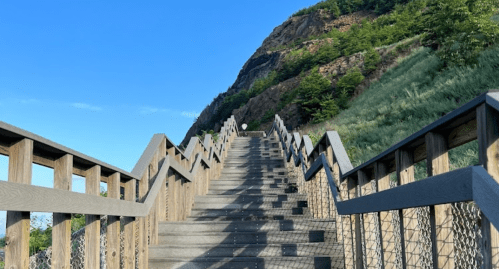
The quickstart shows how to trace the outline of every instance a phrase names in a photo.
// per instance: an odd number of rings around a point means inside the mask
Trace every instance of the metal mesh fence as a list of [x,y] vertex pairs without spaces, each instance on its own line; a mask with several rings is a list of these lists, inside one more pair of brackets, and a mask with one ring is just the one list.
[[430,207],[418,207],[416,211],[418,221],[419,241],[418,245],[420,254],[419,259],[419,265],[422,267],[420,268],[429,269],[433,268],[432,251],[431,229],[430,216]]
[[481,247],[480,243],[482,238],[481,229],[481,211],[474,203],[470,202],[452,203],[453,224],[455,259],[455,268],[482,268],[483,262],[483,256],[481,252]]

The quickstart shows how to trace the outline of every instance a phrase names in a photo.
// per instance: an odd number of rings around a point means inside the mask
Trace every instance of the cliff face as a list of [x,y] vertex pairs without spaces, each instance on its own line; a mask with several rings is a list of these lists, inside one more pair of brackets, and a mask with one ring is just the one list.
[[[238,75],[233,85],[224,93],[218,95],[201,113],[197,120],[188,131],[181,144],[186,144],[190,138],[200,132],[202,128],[206,128],[206,124],[210,122],[211,117],[215,114],[218,108],[226,97],[234,94],[244,89],[250,89],[256,79],[265,77],[273,70],[281,68],[284,62],[286,56],[291,50],[285,47],[298,40],[306,39],[312,36],[317,36],[330,31],[333,27],[343,31],[348,30],[352,24],[359,23],[364,18],[374,18],[373,14],[366,11],[362,11],[336,18],[331,14],[323,10],[319,10],[310,14],[290,18],[282,24],[274,29],[272,33],[264,40],[262,44],[244,65]],[[306,47],[309,51],[314,52],[323,40],[303,41],[298,47]],[[289,85],[284,82],[279,86],[279,90],[273,90],[274,93],[279,95],[270,100],[275,101],[275,106],[279,100],[279,96],[288,89],[287,87],[297,87],[296,83]],[[244,114],[248,113],[254,115],[264,114],[267,110],[259,111],[253,111],[254,106],[249,106]],[[285,121],[293,126],[297,126],[301,123],[296,116]],[[207,128],[219,131],[220,122],[214,125]],[[258,96],[248,101],[248,105],[257,101],[253,99],[260,99],[264,96]],[[297,114],[296,108],[288,112]],[[262,95],[266,96],[270,93],[263,93]],[[258,108],[258,110],[263,109],[267,108]],[[290,110],[286,107],[285,111]]]

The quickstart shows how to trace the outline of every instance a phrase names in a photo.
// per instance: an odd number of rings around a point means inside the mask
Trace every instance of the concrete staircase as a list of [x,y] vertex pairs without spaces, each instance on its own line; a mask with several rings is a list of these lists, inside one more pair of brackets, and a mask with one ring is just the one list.
[[149,268],[279,268],[344,268],[342,246],[336,242],[336,233],[334,220],[313,220],[307,211],[306,195],[296,193],[296,185],[293,178],[288,178],[281,151],[275,138],[245,137],[237,137],[228,153],[220,179],[212,181],[207,196],[197,196],[191,216],[185,222],[160,222],[159,233],[159,245],[149,247]]

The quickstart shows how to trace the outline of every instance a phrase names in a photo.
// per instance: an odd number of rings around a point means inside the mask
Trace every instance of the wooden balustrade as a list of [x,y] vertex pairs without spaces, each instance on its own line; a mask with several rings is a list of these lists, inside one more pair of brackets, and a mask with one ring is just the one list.
[[[481,262],[484,268],[499,268],[499,235],[496,228],[499,224],[499,135],[499,93],[492,92],[483,94],[386,150],[377,156],[355,168],[352,167],[337,132],[326,132],[315,146],[307,146],[310,142],[307,136],[300,137],[299,133],[289,134],[278,114],[270,132],[280,140],[287,161],[302,168],[304,176],[304,192],[308,194],[309,209],[315,218],[327,218],[336,221],[339,241],[343,243],[345,268],[456,268],[458,259],[455,239],[480,248],[476,252],[484,257],[472,257],[470,262],[478,266]],[[455,235],[454,226],[465,225],[454,218],[452,203],[471,201],[482,211],[480,226],[481,237],[460,238]],[[480,165],[449,172],[450,166],[448,154],[449,150],[478,139]],[[415,182],[414,165],[426,159],[428,179]],[[390,185],[390,173],[396,174],[395,188]],[[328,188],[323,188],[327,182]]]
[[[227,150],[238,133],[236,121],[232,116],[225,122],[217,142],[208,134],[202,142],[197,137],[192,138],[184,153],[179,149],[163,134],[155,134],[131,173],[125,171],[13,126],[0,122],[0,154],[9,156],[9,175],[8,182],[0,181],[0,210],[7,210],[7,220],[5,258],[5,268],[28,268],[29,250],[30,212],[51,212],[54,217],[53,225],[52,268],[69,268],[71,256],[71,214],[86,214],[85,235],[85,268],[99,268],[101,264],[101,217],[107,216],[106,238],[107,244],[105,261],[108,268],[119,268],[122,257],[124,262],[124,268],[135,268],[136,258],[139,268],[147,268],[148,258],[148,246],[158,243],[159,221],[180,221],[189,216],[194,202],[194,196],[207,194],[210,180],[219,178]],[[54,188],[31,186],[32,170],[33,162],[54,169]],[[72,174],[85,177],[85,194],[72,192]],[[108,187],[108,197],[100,197],[100,182],[106,182]],[[122,236],[124,249],[120,252],[120,240]],[[139,250],[137,257],[135,252],[136,246]],[[121,232],[120,222],[124,224]]]

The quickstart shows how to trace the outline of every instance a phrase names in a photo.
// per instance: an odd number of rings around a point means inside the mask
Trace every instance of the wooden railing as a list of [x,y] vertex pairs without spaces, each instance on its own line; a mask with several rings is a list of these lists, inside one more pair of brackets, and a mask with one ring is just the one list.
[[[365,163],[353,168],[337,133],[328,130],[314,147],[307,135],[301,136],[297,133],[290,134],[277,114],[269,135],[273,134],[279,137],[287,161],[291,169],[298,169],[302,176],[298,190],[309,194],[309,206],[314,217],[334,219],[338,230],[338,240],[344,244],[345,268],[499,268],[499,184],[499,93],[490,92],[481,95],[391,147]],[[478,139],[479,149],[479,165],[451,171],[448,154],[449,150]],[[418,181],[414,180],[414,164],[426,160],[428,178]],[[390,173],[395,173],[396,181],[390,181]]]
[[[52,252],[51,263],[52,268],[70,268],[71,214],[86,214],[85,236],[84,268],[101,268],[100,239],[101,216],[107,216],[107,241],[106,258],[107,268],[120,268],[120,259],[124,260],[123,267],[128,268],[147,268],[148,258],[148,246],[158,243],[158,223],[165,220],[174,221],[184,220],[189,215],[194,202],[194,196],[206,194],[210,180],[218,178],[226,156],[226,152],[234,138],[238,135],[237,124],[232,116],[223,125],[216,143],[208,133],[202,142],[196,137],[192,137],[184,153],[179,149],[163,134],[154,135],[132,172],[130,173],[13,126],[0,122],[0,153],[9,157],[8,181],[0,181],[0,210],[7,211],[6,243],[5,252],[5,268],[28,268],[29,256],[30,212],[53,212]],[[48,188],[31,185],[33,163],[54,169],[54,188]],[[85,177],[85,194],[72,192],[72,178],[73,174]],[[100,197],[100,182],[107,182],[108,197]],[[123,233],[124,252],[120,251],[120,233]],[[124,227],[120,228],[120,217],[124,218]]]

